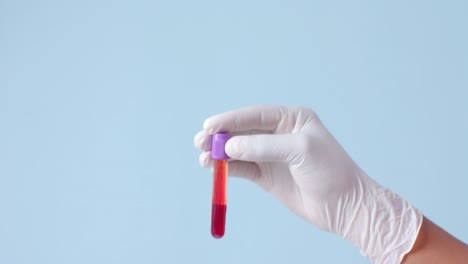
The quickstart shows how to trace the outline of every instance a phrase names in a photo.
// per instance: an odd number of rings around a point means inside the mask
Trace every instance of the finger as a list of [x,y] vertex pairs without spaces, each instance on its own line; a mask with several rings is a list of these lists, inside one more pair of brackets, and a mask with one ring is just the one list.
[[[194,143],[195,147],[203,151],[206,151],[211,150],[211,136],[206,130],[202,130],[197,133],[194,138]],[[247,131],[237,132],[231,133],[231,136],[246,135],[261,134],[270,133],[272,132],[267,132],[259,130],[249,130],[251,131]]]
[[212,150],[211,149],[211,137],[209,133],[205,130],[202,130],[195,135],[194,139],[194,143],[195,147],[204,151]]
[[199,157],[199,161],[200,165],[204,168],[208,168],[212,166],[211,151],[207,151],[202,153],[201,153]]
[[211,134],[218,132],[232,132],[230,133],[241,131],[259,130],[266,131],[274,131],[278,126],[281,121],[288,112],[288,108],[283,106],[261,105],[257,105],[227,112],[208,118],[204,123],[204,129],[208,131]]
[[285,162],[293,164],[299,162],[303,157],[302,153],[304,148],[306,147],[307,141],[302,140],[301,136],[297,134],[271,134],[267,135],[260,135],[240,136],[232,137],[226,144],[226,152],[231,158],[239,160],[255,162]]
[[256,183],[260,177],[260,170],[259,166],[255,163],[254,162],[238,161],[230,161],[229,164],[228,168],[228,172],[229,176],[237,177],[246,179]]
[[[237,177],[246,179],[251,181],[256,182],[260,176],[260,170],[258,165],[254,162],[240,161],[232,160],[234,161],[229,161],[228,172],[229,176]],[[201,166],[205,168],[211,168],[213,162],[211,158],[211,152],[210,151],[200,154],[199,161]]]

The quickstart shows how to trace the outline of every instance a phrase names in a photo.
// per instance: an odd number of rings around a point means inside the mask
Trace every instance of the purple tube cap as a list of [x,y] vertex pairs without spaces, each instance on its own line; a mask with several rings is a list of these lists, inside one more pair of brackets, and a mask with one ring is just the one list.
[[231,135],[227,133],[217,133],[212,135],[211,140],[211,158],[214,160],[226,160],[230,157],[226,154],[225,149],[226,142],[231,138]]

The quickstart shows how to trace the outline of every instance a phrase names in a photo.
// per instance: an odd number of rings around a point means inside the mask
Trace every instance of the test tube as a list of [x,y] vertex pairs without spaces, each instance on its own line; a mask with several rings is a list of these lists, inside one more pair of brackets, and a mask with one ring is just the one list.
[[227,187],[228,161],[229,157],[225,151],[225,145],[231,136],[226,133],[218,133],[213,135],[212,136],[212,148],[211,157],[213,161],[213,185],[212,206],[211,229],[211,233],[213,237],[218,239],[223,237],[225,230],[226,213],[227,203],[226,195]]

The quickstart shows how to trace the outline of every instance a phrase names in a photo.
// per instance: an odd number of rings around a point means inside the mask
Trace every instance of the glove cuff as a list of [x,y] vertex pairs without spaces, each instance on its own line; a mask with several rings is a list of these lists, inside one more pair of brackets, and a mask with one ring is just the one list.
[[400,263],[405,255],[410,251],[414,244],[418,235],[423,219],[422,213],[408,202],[396,194],[369,179],[366,190],[357,202],[354,213],[349,219],[347,228],[342,234],[345,239],[349,240],[359,248],[362,254],[370,259],[371,263],[378,264],[384,263],[387,264]]

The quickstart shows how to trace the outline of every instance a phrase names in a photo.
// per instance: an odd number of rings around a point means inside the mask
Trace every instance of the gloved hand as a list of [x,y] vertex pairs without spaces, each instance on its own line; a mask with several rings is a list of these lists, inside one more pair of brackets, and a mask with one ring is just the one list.
[[234,136],[226,143],[225,152],[232,158],[229,162],[229,174],[251,180],[270,193],[294,212],[322,230],[333,232],[349,240],[359,248],[362,254],[368,257],[372,263],[400,263],[405,254],[409,252],[416,238],[422,222],[422,214],[402,198],[376,183],[354,162],[326,128],[314,112],[306,108],[259,105],[232,111],[211,117],[204,122],[204,129],[195,136],[195,145],[203,151],[200,157],[200,164],[205,167],[210,167],[210,135],[219,132],[229,132]]

